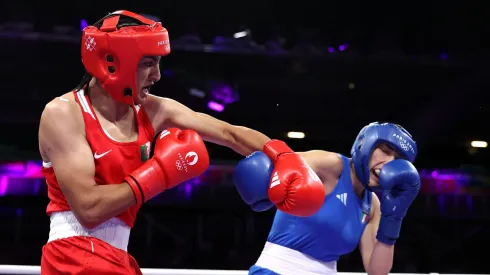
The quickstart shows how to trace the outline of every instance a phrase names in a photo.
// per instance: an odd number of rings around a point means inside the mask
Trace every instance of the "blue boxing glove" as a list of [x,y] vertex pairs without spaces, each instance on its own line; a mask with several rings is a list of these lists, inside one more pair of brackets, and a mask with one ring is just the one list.
[[268,195],[269,184],[272,172],[274,167],[270,159],[261,151],[258,151],[251,154],[237,164],[233,174],[235,185],[241,197],[254,211],[259,212],[266,211],[275,205],[269,200]]
[[419,174],[416,168],[409,161],[398,159],[389,162],[383,166],[379,175],[379,182],[383,190],[381,201],[381,218],[377,234],[377,239],[385,244],[394,245],[399,236],[402,221],[406,214],[409,207],[417,195],[420,189],[421,182]]

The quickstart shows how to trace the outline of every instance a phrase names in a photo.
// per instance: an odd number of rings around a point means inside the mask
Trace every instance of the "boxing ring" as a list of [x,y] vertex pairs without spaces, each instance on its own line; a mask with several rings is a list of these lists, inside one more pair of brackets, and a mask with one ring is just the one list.
[[[244,275],[248,274],[248,271],[242,270],[210,270],[188,269],[161,269],[143,268],[142,271],[144,275]],[[40,266],[11,265],[0,265],[0,275],[6,274],[29,275],[40,275]],[[338,275],[356,275],[367,274],[365,273],[361,273],[339,272]],[[425,273],[389,273],[392,274],[417,275],[422,275]],[[446,274],[449,275],[473,275],[471,274]],[[439,273],[426,273],[429,274],[441,274]]]

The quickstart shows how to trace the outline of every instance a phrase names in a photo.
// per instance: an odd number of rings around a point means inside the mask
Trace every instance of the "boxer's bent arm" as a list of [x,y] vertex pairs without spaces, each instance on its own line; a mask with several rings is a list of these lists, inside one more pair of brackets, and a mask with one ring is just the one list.
[[40,147],[53,166],[57,180],[67,201],[80,223],[84,226],[90,228],[94,227],[121,213],[132,205],[136,203],[133,192],[128,184],[97,185],[94,179],[95,167],[92,151],[84,135],[84,129],[77,120],[71,106],[64,101],[48,103],[41,117],[39,133]]
[[166,98],[159,98],[160,104],[159,108],[163,113],[166,118],[163,124],[163,128],[174,127],[185,129],[191,129],[195,131],[206,141],[227,147],[244,156],[251,154],[252,152],[261,150],[266,142],[270,141],[270,138],[259,132],[245,127],[232,125],[226,122],[217,119],[209,115],[196,112],[176,101]]
[[380,210],[380,201],[374,192],[372,198],[373,216],[369,221],[361,238],[360,245],[359,247],[366,272],[370,275],[388,275],[393,265],[394,245],[388,245],[377,241],[376,236],[377,233],[381,215]]

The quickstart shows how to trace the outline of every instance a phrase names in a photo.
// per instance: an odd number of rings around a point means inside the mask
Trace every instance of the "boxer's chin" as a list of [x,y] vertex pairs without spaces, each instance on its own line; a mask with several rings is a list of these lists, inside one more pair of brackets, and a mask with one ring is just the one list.
[[149,93],[149,89],[145,88],[142,88],[139,93],[137,99],[138,102],[134,102],[137,104],[140,104],[144,102],[148,97]]

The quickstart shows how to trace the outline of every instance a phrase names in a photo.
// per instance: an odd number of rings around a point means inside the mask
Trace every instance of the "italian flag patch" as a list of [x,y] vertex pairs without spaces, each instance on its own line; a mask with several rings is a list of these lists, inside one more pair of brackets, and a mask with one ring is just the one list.
[[367,222],[369,218],[369,215],[363,212],[361,215],[361,221],[363,224]]

